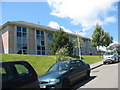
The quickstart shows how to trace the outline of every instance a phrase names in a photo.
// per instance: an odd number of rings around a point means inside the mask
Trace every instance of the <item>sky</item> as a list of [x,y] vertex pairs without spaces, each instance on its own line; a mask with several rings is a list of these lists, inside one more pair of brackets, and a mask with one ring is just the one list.
[[10,21],[24,21],[42,25],[51,27],[57,29],[61,28],[60,27],[64,29],[64,31],[75,34],[79,31],[83,31],[79,33],[81,35],[88,38],[91,38],[94,29],[97,22],[100,26],[101,25],[105,32],[109,32],[111,36],[113,36],[114,39],[113,40],[114,42],[118,42],[118,1],[120,0],[38,0],[31,0],[31,1],[29,0],[29,2],[25,0],[23,2],[12,0],[10,3],[9,0],[3,0],[2,3],[2,22],[0,22],[0,25],[3,25],[5,22]]

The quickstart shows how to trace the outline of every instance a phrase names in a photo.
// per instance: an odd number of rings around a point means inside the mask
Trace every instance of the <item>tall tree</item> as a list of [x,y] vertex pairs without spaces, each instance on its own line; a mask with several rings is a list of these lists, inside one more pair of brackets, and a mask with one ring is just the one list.
[[92,45],[96,47],[98,46],[98,50],[100,45],[101,47],[102,45],[102,40],[104,33],[104,31],[101,26],[97,23],[95,28],[93,32],[92,39]]
[[110,35],[108,32],[105,32],[103,36],[103,46],[108,47],[106,46],[110,46],[108,45],[113,42],[113,37],[111,36]]
[[69,41],[69,37],[66,33],[66,31],[65,33],[61,27],[60,30],[56,31],[53,36],[51,44],[50,43],[51,54],[55,55],[56,52],[60,50],[60,49],[64,47],[65,48],[67,48],[69,52],[68,51],[69,55],[72,53],[73,49],[73,44]]
[[97,23],[95,28],[93,32],[92,39],[92,45],[96,47],[98,46],[98,51],[100,46],[105,46],[105,47],[109,46],[110,43],[112,43],[113,37],[111,36],[110,35],[108,32],[104,32],[103,28]]

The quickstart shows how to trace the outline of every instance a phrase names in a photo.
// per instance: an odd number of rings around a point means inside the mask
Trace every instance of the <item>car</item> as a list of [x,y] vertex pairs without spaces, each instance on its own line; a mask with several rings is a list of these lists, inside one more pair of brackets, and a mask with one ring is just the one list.
[[2,80],[0,80],[0,85],[2,85],[2,90],[7,89],[12,89],[16,88],[14,89],[21,88],[37,88],[35,89],[39,88],[39,85],[38,76],[36,72],[33,68],[27,61],[20,60],[18,61],[6,61],[0,62],[0,77],[2,77]]
[[108,51],[103,55],[103,59],[101,60],[103,60],[103,64],[116,62],[119,62],[119,56],[116,50],[111,50],[113,51]]
[[70,60],[68,61],[64,61],[53,64],[50,68],[46,73],[46,74],[43,75],[39,77],[40,88],[53,88],[51,89],[60,88],[70,88],[71,85],[83,79],[84,78],[89,78],[90,76],[90,65],[86,63],[81,60]]

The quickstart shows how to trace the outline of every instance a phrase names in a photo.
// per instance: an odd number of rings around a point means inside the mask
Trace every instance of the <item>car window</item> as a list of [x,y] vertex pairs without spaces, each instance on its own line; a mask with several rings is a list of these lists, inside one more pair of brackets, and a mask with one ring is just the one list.
[[113,55],[115,53],[113,52],[106,52],[105,55]]
[[63,62],[65,63],[60,63],[59,66],[59,70],[68,70],[69,68],[69,63],[67,62]]
[[22,75],[29,74],[29,70],[23,65],[19,64],[15,64],[15,67],[18,73],[18,75]]
[[78,66],[82,66],[83,65],[80,60],[76,60],[76,65]]
[[76,67],[77,66],[75,61],[71,61],[70,63],[70,67]]
[[2,75],[2,81],[4,82],[8,80],[8,75],[5,69],[6,68],[0,67],[0,75]]
[[0,67],[0,74],[6,74],[6,70],[4,68]]
[[55,72],[59,70],[58,64],[54,64],[48,71],[48,73],[51,72]]

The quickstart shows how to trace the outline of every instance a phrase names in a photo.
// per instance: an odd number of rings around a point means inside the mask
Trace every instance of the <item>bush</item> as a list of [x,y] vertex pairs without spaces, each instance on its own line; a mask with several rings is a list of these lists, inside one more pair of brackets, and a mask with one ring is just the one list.
[[65,61],[69,59],[65,56],[68,56],[69,55],[68,50],[69,49],[65,48],[62,47],[61,49],[57,51],[55,55],[57,56],[55,58],[57,62],[61,61]]

